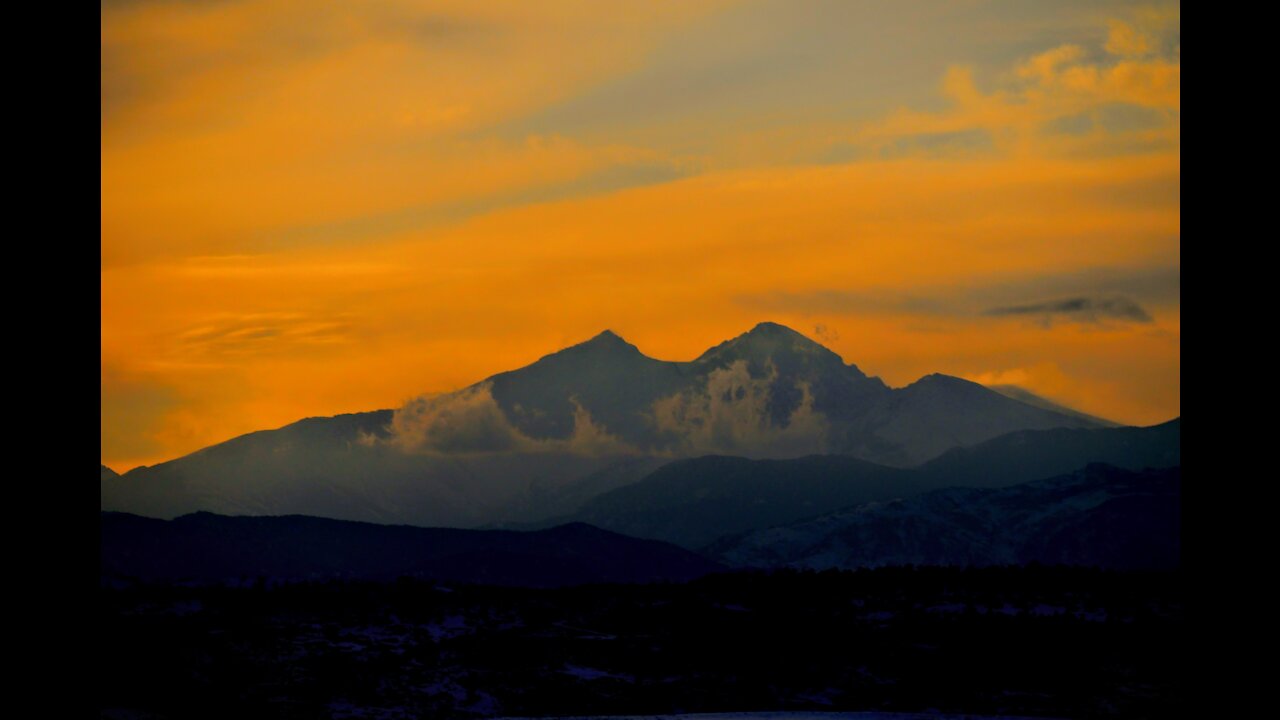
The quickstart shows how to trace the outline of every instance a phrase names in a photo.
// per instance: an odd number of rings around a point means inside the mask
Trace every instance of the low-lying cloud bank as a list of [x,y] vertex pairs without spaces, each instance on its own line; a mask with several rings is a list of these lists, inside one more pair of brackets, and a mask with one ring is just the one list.
[[461,455],[499,453],[563,452],[585,455],[637,454],[638,450],[610,433],[593,420],[589,412],[575,401],[574,430],[567,439],[537,439],[524,434],[510,422],[493,396],[491,383],[485,382],[451,393],[419,396],[396,411],[391,424],[388,442],[407,452],[440,455]]
[[767,375],[752,378],[745,361],[738,361],[728,367],[710,372],[705,388],[678,394],[656,401],[651,412],[656,428],[675,439],[671,452],[678,455],[731,454],[752,457],[789,457],[825,452],[828,444],[829,424],[825,416],[814,409],[812,393],[806,383],[794,386],[801,394],[800,402],[783,423],[775,423],[769,405],[777,378],[777,368],[770,367]]
[[[830,424],[825,416],[814,409],[814,398],[807,384],[799,383],[789,387],[778,386],[778,371],[770,365],[766,374],[752,377],[744,360],[709,373],[706,384],[656,400],[645,413],[657,442],[644,438],[622,438],[594,420],[590,412],[574,399],[574,426],[568,439],[536,438],[525,434],[510,421],[493,396],[491,384],[484,382],[453,393],[426,395],[411,400],[395,412],[386,440],[366,439],[366,443],[382,442],[410,453],[437,455],[466,455],[500,453],[565,453],[588,456],[647,454],[677,457],[710,454],[730,454],[754,457],[790,457],[827,452]],[[781,422],[773,405],[778,402],[777,393],[798,393],[799,401]]]

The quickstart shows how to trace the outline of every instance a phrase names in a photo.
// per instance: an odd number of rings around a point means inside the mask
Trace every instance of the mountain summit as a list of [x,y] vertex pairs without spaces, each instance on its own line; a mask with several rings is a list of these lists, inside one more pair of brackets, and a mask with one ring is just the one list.
[[709,349],[696,359],[694,363],[727,364],[739,359],[744,359],[754,363],[764,363],[770,360],[792,364],[801,359],[805,362],[829,366],[844,366],[844,361],[835,353],[821,344],[790,328],[774,322],[761,322],[747,332]]
[[642,354],[639,349],[611,330],[606,329],[587,341],[566,349],[571,350],[575,348],[591,349],[595,351],[616,352],[628,352],[638,354]]

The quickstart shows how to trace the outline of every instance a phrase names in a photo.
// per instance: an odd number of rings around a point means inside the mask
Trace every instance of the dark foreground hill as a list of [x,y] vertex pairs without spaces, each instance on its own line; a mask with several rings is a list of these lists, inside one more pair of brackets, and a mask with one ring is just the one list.
[[602,494],[586,503],[572,518],[631,536],[660,539],[688,548],[700,548],[722,536],[785,523],[825,513],[831,509],[874,500],[887,500],[922,491],[921,479],[912,471],[882,466],[846,456],[813,456],[788,460],[753,460],[737,457],[711,456],[674,462],[662,467],[639,482]]
[[151,581],[234,582],[262,578],[287,581],[336,579],[359,580],[392,580],[399,577],[525,587],[551,587],[600,582],[619,583],[690,580],[717,569],[717,565],[690,552],[662,542],[630,538],[579,523],[532,532],[465,530],[382,525],[300,516],[266,517],[226,517],[202,512],[166,521],[119,513],[101,513],[101,571],[104,578]]
[[1150,427],[1070,428],[1014,432],[971,446],[954,448],[917,468],[932,486],[998,487],[1070,473],[1090,463],[1102,463],[1131,470],[1180,466],[1180,417]]

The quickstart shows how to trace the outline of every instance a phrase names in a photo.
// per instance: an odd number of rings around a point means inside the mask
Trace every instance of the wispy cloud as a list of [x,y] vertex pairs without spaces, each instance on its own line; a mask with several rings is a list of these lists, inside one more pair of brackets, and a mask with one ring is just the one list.
[[325,317],[307,313],[293,312],[273,312],[236,315],[228,314],[206,317],[202,323],[177,333],[173,345],[177,355],[188,357],[220,357],[296,351],[302,346],[314,348],[320,346],[343,344],[351,341],[352,317],[341,315]]
[[491,384],[485,382],[455,392],[423,395],[409,401],[394,414],[387,443],[406,452],[433,455],[466,455],[508,453],[565,453],[592,457],[636,454],[638,450],[609,432],[594,420],[586,409],[575,402],[573,431],[567,439],[534,438],[525,434],[512,424],[493,396]]
[[1178,305],[1180,289],[1180,267],[1155,267],[1151,268],[1094,268],[1062,273],[966,278],[964,282],[941,284],[921,284],[914,287],[850,289],[823,289],[803,291],[778,291],[742,296],[737,299],[745,306],[764,312],[789,312],[813,315],[873,315],[957,318],[1024,316],[1092,323],[1113,320],[1151,324],[1154,320],[1142,303],[1164,306]]
[[1082,323],[1099,323],[1109,320],[1143,323],[1150,323],[1154,320],[1142,307],[1132,300],[1122,297],[1102,298],[1076,297],[1028,304],[991,308],[985,311],[985,315],[997,317],[1008,316],[1026,316],[1040,319],[1043,324],[1047,325],[1060,318]]

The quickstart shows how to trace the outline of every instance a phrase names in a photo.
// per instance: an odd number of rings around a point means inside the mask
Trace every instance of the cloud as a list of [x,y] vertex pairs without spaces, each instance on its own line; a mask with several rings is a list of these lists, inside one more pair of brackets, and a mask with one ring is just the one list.
[[1077,45],[1063,45],[1034,56],[1017,68],[1017,73],[1021,78],[1038,80],[1043,83],[1051,81],[1058,72],[1061,67],[1069,65],[1077,61],[1085,55],[1084,49]]
[[1022,305],[991,308],[985,311],[985,315],[996,317],[1011,316],[1028,316],[1039,317],[1046,326],[1059,317],[1076,322],[1097,324],[1109,320],[1115,320],[1140,323],[1152,323],[1153,319],[1142,307],[1132,300],[1122,297],[1099,298],[1083,297],[1077,297]]
[[396,273],[398,268],[390,264],[379,264],[355,262],[306,263],[292,262],[280,255],[264,254],[252,255],[236,254],[230,255],[196,256],[185,258],[180,262],[165,264],[164,270],[178,276],[205,279],[231,279],[260,278],[277,281],[288,278],[311,279],[340,279],[354,277],[365,277],[388,276]]
[[[595,422],[588,411],[574,400],[574,430],[567,439],[536,439],[524,434],[511,423],[493,396],[491,383],[483,382],[456,392],[419,396],[395,411],[386,443],[411,453],[438,455],[465,455],[507,453],[567,453],[586,456],[633,454],[638,452]],[[361,441],[365,444],[376,444],[377,440],[365,436]]]
[[1153,42],[1147,35],[1139,31],[1132,25],[1121,20],[1112,19],[1109,23],[1109,31],[1105,49],[1113,55],[1126,56],[1141,56],[1150,53],[1153,49]]
[[1150,6],[1139,9],[1126,19],[1115,18],[1108,21],[1108,36],[1104,47],[1109,54],[1122,57],[1141,57],[1164,51],[1178,53],[1180,29],[1180,7],[1176,4],[1164,7]]
[[776,423],[770,410],[770,402],[777,378],[777,369],[771,365],[767,375],[753,378],[744,359],[709,374],[706,388],[684,392],[656,401],[651,410],[656,428],[674,438],[671,451],[678,455],[729,454],[751,457],[791,457],[828,451],[829,423],[824,415],[814,410],[814,399],[808,386],[802,384],[797,387],[801,394],[799,405],[783,423]]
[[536,450],[536,444],[512,426],[492,396],[489,384],[484,383],[452,393],[422,396],[410,401],[394,413],[391,426],[392,436],[390,442],[408,451],[430,454],[466,454]]
[[[1039,314],[1074,314],[1079,318],[1091,311],[1098,316],[1149,323],[1152,319],[1141,303],[1164,307],[1178,305],[1180,297],[1180,268],[1176,266],[1158,266],[1149,268],[1098,267],[1048,274],[1033,273],[1020,276],[1000,275],[986,278],[971,275],[960,282],[941,284],[922,284],[911,287],[867,287],[863,289],[823,289],[803,291],[778,291],[739,296],[738,303],[757,312],[800,313],[806,315],[867,315],[951,318],[971,318],[977,316],[1038,314],[1014,312],[1025,307],[1042,308]],[[1055,310],[1052,303],[1027,303],[1026,298],[1046,295],[1066,297],[1056,304],[1066,304]],[[822,340],[835,342],[840,336],[836,335]]]
[[979,370],[961,374],[964,378],[986,386],[1015,386],[1049,400],[1085,413],[1095,413],[1100,417],[1108,417],[1102,412],[1117,395],[1123,393],[1123,383],[1100,383],[1068,373],[1055,361],[1046,361],[1026,366]]
[[279,247],[288,232],[314,241],[313,229],[335,224],[334,235],[364,239],[387,228],[428,227],[441,217],[552,193],[590,192],[675,171],[655,152],[629,143],[563,137],[554,130],[495,136],[494,125],[564,99],[638,63],[658,37],[716,10],[718,3],[612,2],[608,9],[582,2],[459,4],[439,1],[362,3],[247,0],[217,3],[135,3],[102,7],[102,88],[103,262],[111,266],[179,253],[223,254]]
[[320,347],[352,342],[351,318],[342,314],[326,316],[300,312],[263,312],[239,314],[216,314],[202,319],[199,323],[176,334],[173,339],[173,357],[189,360],[293,351],[305,348],[315,349]]
[[[772,402],[777,380],[777,369],[770,365],[767,374],[753,378],[744,360],[710,373],[706,386],[657,400],[648,412],[653,424],[666,440],[653,454],[681,457],[714,453],[761,457],[791,457],[828,451],[829,424],[824,415],[814,410],[814,399],[808,385],[797,385],[799,396],[796,408],[780,421],[774,417]],[[388,444],[410,453],[436,455],[466,455],[512,453],[562,453],[591,457],[640,453],[638,449],[599,425],[585,408],[574,400],[574,426],[570,437],[563,439],[529,437],[514,426],[493,397],[490,383],[484,382],[456,392],[421,396],[410,401],[395,412],[386,440],[367,435],[360,440],[364,445]]]
[[[950,66],[941,83],[941,93],[951,105],[939,111],[900,110],[881,120],[865,124],[836,143],[843,154],[856,161],[874,157],[891,157],[907,148],[929,157],[963,158],[967,155],[1006,156],[1076,157],[1094,154],[1144,153],[1148,144],[1159,139],[1163,150],[1176,145],[1179,135],[1180,91],[1180,59],[1176,49],[1176,24],[1166,19],[1147,22],[1148,29],[1140,32],[1130,23],[1113,19],[1105,50],[1066,43],[1023,59],[984,90],[972,66]],[[1125,106],[1130,114],[1146,110],[1141,122],[1109,122],[1108,107]]]
[[[710,373],[706,385],[655,401],[647,413],[662,440],[646,454],[675,457],[709,454],[729,454],[753,457],[792,457],[828,451],[829,424],[824,415],[814,410],[814,399],[808,385],[800,384],[794,388],[798,396],[795,408],[784,418],[776,418],[774,395],[786,389],[777,387],[778,372],[771,364],[766,374],[753,377],[745,360]],[[595,421],[587,409],[572,398],[574,423],[571,435],[564,439],[530,437],[514,426],[493,397],[491,383],[484,382],[456,392],[423,396],[413,399],[395,412],[387,438],[368,435],[359,440],[366,445],[388,444],[414,454],[457,455],[520,453],[560,453],[589,457],[641,454],[640,450]]]

